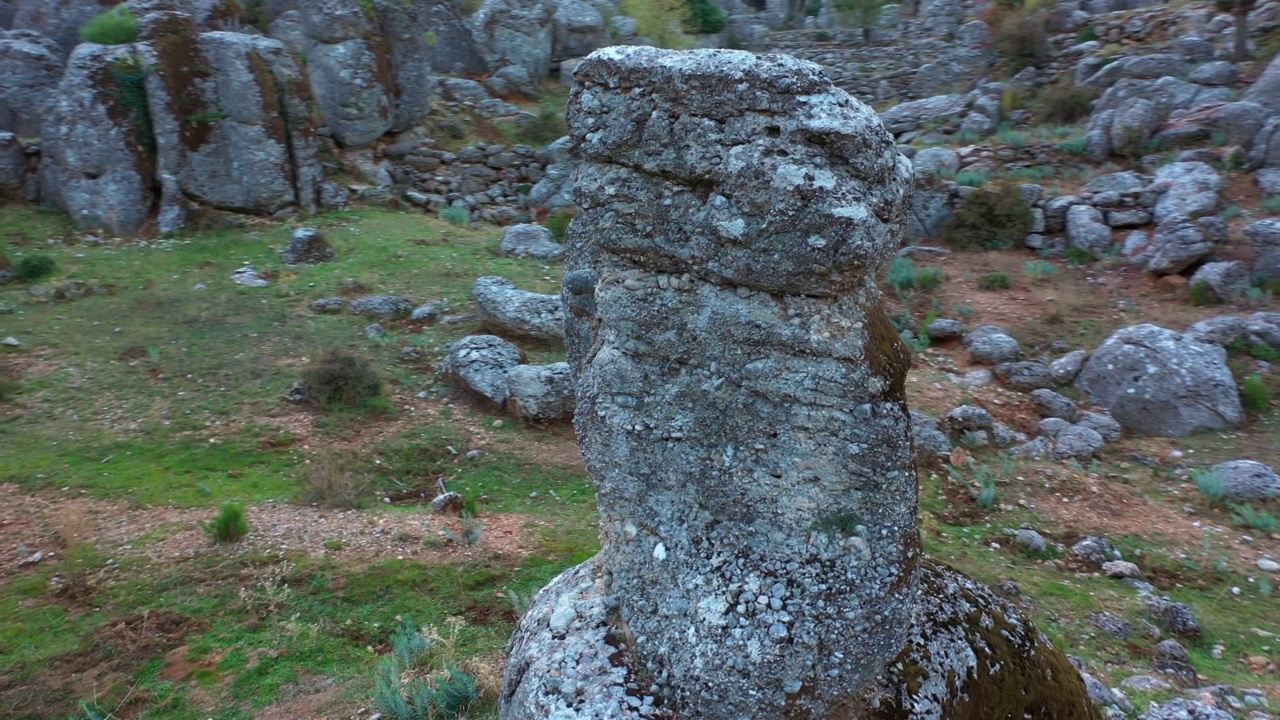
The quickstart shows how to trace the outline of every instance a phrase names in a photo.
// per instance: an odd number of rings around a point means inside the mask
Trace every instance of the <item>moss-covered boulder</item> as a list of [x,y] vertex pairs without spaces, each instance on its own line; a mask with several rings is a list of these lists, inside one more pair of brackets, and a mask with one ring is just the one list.
[[922,566],[920,591],[907,645],[868,696],[867,707],[847,717],[880,720],[1096,720],[1102,717],[1090,701],[1082,676],[1061,652],[1018,610],[984,586],[936,560],[926,559]]

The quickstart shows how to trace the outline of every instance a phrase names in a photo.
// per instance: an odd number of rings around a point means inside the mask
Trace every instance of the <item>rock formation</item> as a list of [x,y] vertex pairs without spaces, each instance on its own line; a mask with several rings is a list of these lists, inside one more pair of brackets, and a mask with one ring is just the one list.
[[1057,697],[1047,718],[1094,718],[1079,677],[1024,618],[1020,618],[948,570],[930,569],[931,593],[959,587],[941,612],[917,602],[921,560],[915,523],[916,487],[904,386],[909,357],[880,306],[874,278],[900,243],[912,170],[872,111],[832,86],[820,67],[791,58],[732,51],[675,52],[621,47],[597,51],[580,65],[569,109],[570,130],[583,159],[574,192],[582,213],[571,226],[564,289],[566,344],[577,385],[575,424],[600,507],[602,551],[596,558],[561,575],[537,596],[512,640],[500,714],[503,720],[644,717],[696,719],[886,717],[916,718],[1021,716]]

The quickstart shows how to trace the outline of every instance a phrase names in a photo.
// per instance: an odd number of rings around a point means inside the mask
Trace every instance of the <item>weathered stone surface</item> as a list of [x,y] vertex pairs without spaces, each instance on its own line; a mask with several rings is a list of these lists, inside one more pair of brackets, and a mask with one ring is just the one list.
[[1213,465],[1211,469],[1222,481],[1225,497],[1236,500],[1264,500],[1280,496],[1280,475],[1266,465],[1252,460],[1234,460]]
[[154,197],[152,191],[153,165],[146,148],[146,137],[138,122],[146,113],[128,108],[119,98],[130,90],[121,88],[116,81],[122,72],[142,71],[131,47],[86,44],[78,46],[67,61],[67,70],[57,90],[57,99],[45,120],[42,136],[42,161],[40,171],[41,194],[67,211],[80,230],[101,229],[117,235],[130,235],[140,227],[150,213]]
[[351,312],[362,316],[389,319],[397,319],[409,316],[413,308],[413,303],[407,299],[399,296],[386,295],[366,296],[355,299],[351,304]]
[[1111,230],[1102,220],[1102,213],[1091,205],[1080,204],[1070,207],[1066,214],[1066,230],[1068,240],[1072,247],[1086,251],[1096,258],[1101,258],[1111,246]]
[[1160,223],[1177,218],[1194,218],[1215,213],[1218,203],[1218,194],[1223,186],[1222,178],[1212,167],[1202,162],[1175,162],[1160,168],[1155,175],[1154,184],[1167,188],[1155,205],[1154,214],[1156,222]]
[[971,360],[976,363],[996,365],[1003,363],[1016,361],[1020,354],[1020,346],[1017,340],[1010,335],[1001,327],[990,325],[985,325],[977,328],[964,338],[963,344],[970,350]]
[[1280,111],[1280,59],[1272,59],[1267,66],[1245,93],[1241,100],[1259,104],[1274,112]]
[[554,32],[552,50],[552,58],[559,59],[581,57],[609,44],[609,35],[605,25],[604,17],[597,8],[582,0],[560,0],[556,3],[553,19]]
[[108,8],[112,3],[104,3],[99,0],[18,0],[11,28],[35,31],[53,40],[61,50],[62,55],[67,55],[82,42],[79,31],[88,21]]
[[336,253],[331,245],[325,239],[318,229],[312,228],[299,228],[293,232],[290,243],[281,253],[281,259],[287,265],[310,264],[318,264],[330,262],[336,259]]
[[1112,417],[1123,426],[1144,434],[1168,437],[1181,437],[1197,431],[1236,427],[1241,422],[1242,412],[1236,384],[1226,363],[1226,353],[1221,347],[1197,342],[1181,334],[1153,325],[1146,324],[1124,328],[1116,332],[1094,351],[1075,383],[1096,404],[1107,407]]
[[869,703],[866,709],[856,708],[846,717],[879,720],[983,720],[1031,717],[1059,720],[1088,720],[1101,717],[1089,699],[1082,677],[1065,656],[1019,610],[978,583],[933,560],[923,562],[921,586],[906,648],[889,668],[877,703]]
[[1068,422],[1075,422],[1078,415],[1078,410],[1075,401],[1049,389],[1035,389],[1030,394],[1038,409],[1041,416],[1046,417],[1060,418]]
[[1100,452],[1104,445],[1104,441],[1100,434],[1094,430],[1080,425],[1070,425],[1057,434],[1054,439],[1054,447],[1053,454],[1056,459],[1077,458],[1089,458]]
[[[834,89],[818,67],[783,55],[759,56],[733,51],[673,53],[647,48],[608,48],[580,64],[568,119],[583,158],[574,192],[583,211],[571,225],[565,286],[568,356],[578,375],[577,429],[602,512],[600,568],[608,570],[619,613],[663,684],[672,711],[689,718],[782,718],[802,711],[823,714],[846,702],[901,650],[911,613],[918,563],[910,432],[902,385],[908,357],[878,304],[874,280],[899,243],[910,169],[871,110]],[[526,671],[519,680],[508,673],[503,718],[619,717],[619,706],[587,708],[561,694],[531,694],[523,685],[542,682]],[[808,601],[808,586],[827,585],[821,604]],[[805,429],[801,432],[761,432],[764,427]]]
[[554,3],[547,0],[485,0],[471,20],[472,33],[479,49],[491,68],[499,68],[508,65],[522,66],[533,79],[545,78],[550,70],[553,40],[552,18],[555,11]]
[[319,185],[323,180],[304,73],[278,40],[224,31],[198,33],[190,16],[177,13],[154,13],[146,17],[149,40],[141,51],[153,70],[146,76],[147,98],[157,150],[157,173],[173,180],[171,187],[163,187],[165,203],[176,208],[188,202],[236,212],[270,214],[290,206],[315,211]]
[[1184,216],[1174,216],[1158,224],[1153,232],[1149,243],[1142,254],[1147,269],[1155,274],[1165,275],[1181,272],[1207,256],[1221,243],[1227,241],[1219,218],[1213,217],[1191,220]]
[[20,137],[40,136],[41,125],[56,100],[55,92],[64,73],[64,68],[60,50],[57,45],[35,32],[21,31],[0,31],[0,131],[9,131]]
[[511,226],[505,230],[499,252],[515,257],[530,257],[547,260],[558,260],[564,256],[564,246],[553,241],[551,232],[543,226],[525,223]]
[[1053,387],[1056,383],[1051,376],[1047,367],[1041,363],[1033,361],[1020,361],[997,364],[994,369],[995,375],[1003,383],[1013,389],[1024,391]]
[[569,365],[563,362],[542,366],[520,365],[509,370],[507,374],[509,396],[507,402],[507,410],[518,418],[533,421],[566,420],[572,418],[575,404],[575,392]]
[[564,338],[564,315],[562,301],[559,296],[537,294],[519,289],[509,280],[499,277],[483,277],[476,280],[472,295],[481,319],[493,331],[518,337],[526,337],[547,341],[558,341]]
[[1196,270],[1190,280],[1191,287],[1202,284],[1210,291],[1213,298],[1223,302],[1230,302],[1241,296],[1250,285],[1251,277],[1247,265],[1241,261],[1208,262]]
[[447,378],[500,407],[506,403],[510,390],[508,372],[522,363],[524,357],[519,348],[498,337],[490,335],[467,336],[447,347],[448,353],[437,369]]
[[12,133],[0,131],[0,199],[15,196],[23,186],[27,178],[28,166],[26,151],[16,135]]

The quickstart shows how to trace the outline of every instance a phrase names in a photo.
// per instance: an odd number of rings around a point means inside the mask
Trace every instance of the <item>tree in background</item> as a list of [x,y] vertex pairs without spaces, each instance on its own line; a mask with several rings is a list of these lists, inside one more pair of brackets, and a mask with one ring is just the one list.
[[862,31],[864,42],[869,44],[872,40],[873,32],[879,20],[881,10],[884,0],[835,0],[834,5],[842,24],[848,27],[859,29]]
[[686,33],[684,29],[689,19],[689,6],[686,0],[621,0],[620,13],[636,20],[637,33],[660,47],[672,49],[686,48],[692,46],[692,39]]
[[685,24],[688,31],[697,34],[711,34],[718,33],[724,29],[727,24],[727,16],[710,0],[687,0],[688,10],[688,16]]

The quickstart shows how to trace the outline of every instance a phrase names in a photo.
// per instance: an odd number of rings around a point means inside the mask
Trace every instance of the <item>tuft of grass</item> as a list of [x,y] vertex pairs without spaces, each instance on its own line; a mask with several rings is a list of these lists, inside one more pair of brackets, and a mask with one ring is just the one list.
[[1192,472],[1192,479],[1197,489],[1211,507],[1220,506],[1225,498],[1226,491],[1223,480],[1217,472],[1211,469],[1202,469]]
[[1270,407],[1271,403],[1270,392],[1260,375],[1255,373],[1251,375],[1242,383],[1240,392],[1242,403],[1246,410],[1258,414],[1266,412]]
[[1203,306],[1211,304],[1215,298],[1208,283],[1204,281],[1200,281],[1190,285],[1188,290],[1190,299],[1194,306]]
[[1042,260],[1030,260],[1023,263],[1023,272],[1027,279],[1032,282],[1039,282],[1047,279],[1056,273],[1056,268],[1049,262]]
[[1003,290],[1012,288],[1012,281],[1008,274],[1000,272],[994,272],[982,275],[978,279],[977,285],[980,290],[988,291]]
[[332,347],[325,351],[302,371],[302,378],[308,385],[313,398],[325,406],[337,405],[356,406],[363,402],[380,396],[382,392],[382,383],[370,362],[365,358],[338,347]]
[[1060,142],[1057,147],[1058,151],[1064,154],[1080,157],[1086,155],[1088,148],[1088,143],[1087,138],[1082,136],[1073,138]]
[[440,217],[447,222],[453,225],[461,227],[466,227],[470,225],[471,221],[470,211],[467,208],[458,206],[451,206],[440,211]]
[[1226,348],[1229,353],[1239,355],[1247,355],[1255,359],[1267,362],[1275,362],[1280,361],[1280,351],[1266,344],[1246,342],[1243,338],[1238,338],[1227,345]]
[[1280,196],[1263,199],[1258,206],[1265,212],[1272,215],[1280,214]]
[[989,178],[985,173],[978,171],[966,171],[955,174],[953,178],[956,183],[963,186],[972,187],[981,187],[985,185],[989,182]]
[[1086,250],[1075,246],[1068,246],[1063,253],[1063,259],[1073,265],[1085,265],[1095,262],[1094,256]]
[[249,534],[249,526],[243,507],[236,503],[225,503],[221,508],[218,515],[207,525],[207,531],[214,541],[219,544],[236,544]]
[[1270,533],[1280,527],[1280,522],[1269,512],[1256,510],[1253,506],[1246,504],[1240,504],[1232,507],[1232,520],[1240,526],[1265,533]]
[[557,242],[563,243],[567,235],[567,230],[572,220],[572,216],[562,210],[558,210],[547,218],[545,225],[547,229],[551,232],[553,239]]
[[122,3],[94,17],[80,31],[81,38],[86,42],[104,45],[119,45],[132,43],[137,39],[138,33],[137,17]]
[[356,508],[361,506],[371,486],[371,479],[360,470],[357,462],[351,457],[330,453],[311,460],[300,471],[301,501],[327,507]]
[[897,257],[890,264],[887,270],[887,279],[889,284],[897,294],[901,296],[913,289],[915,285],[916,270],[914,261],[908,257]]

